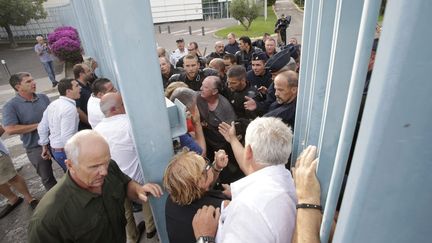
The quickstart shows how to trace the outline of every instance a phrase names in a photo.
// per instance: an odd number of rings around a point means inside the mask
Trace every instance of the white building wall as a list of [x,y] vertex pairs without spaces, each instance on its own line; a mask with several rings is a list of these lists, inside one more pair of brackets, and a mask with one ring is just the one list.
[[192,20],[203,19],[203,15],[202,4],[201,0],[150,0],[152,14],[154,23],[158,23],[179,21]]

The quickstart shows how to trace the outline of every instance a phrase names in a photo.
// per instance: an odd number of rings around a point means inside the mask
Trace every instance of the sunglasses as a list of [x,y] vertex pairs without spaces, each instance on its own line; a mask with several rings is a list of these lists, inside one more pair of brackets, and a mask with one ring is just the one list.
[[203,173],[206,172],[212,168],[214,164],[214,162],[212,162],[207,158],[205,156],[206,165],[203,171]]

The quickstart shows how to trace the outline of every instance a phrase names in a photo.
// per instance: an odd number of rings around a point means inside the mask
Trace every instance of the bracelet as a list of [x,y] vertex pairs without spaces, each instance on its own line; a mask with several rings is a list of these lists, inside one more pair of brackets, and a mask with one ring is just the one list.
[[302,204],[298,204],[296,205],[296,209],[302,208],[305,209],[316,209],[322,211],[322,207],[321,205],[317,205],[313,204],[304,203]]
[[217,172],[219,173],[222,172],[223,168],[219,170],[217,169],[216,168],[216,164],[213,164],[212,169]]

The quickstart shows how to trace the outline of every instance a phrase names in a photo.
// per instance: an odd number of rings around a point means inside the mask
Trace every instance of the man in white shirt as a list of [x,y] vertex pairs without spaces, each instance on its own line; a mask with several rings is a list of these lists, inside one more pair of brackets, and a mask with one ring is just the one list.
[[[118,93],[108,93],[101,97],[100,108],[105,117],[94,129],[96,131],[104,137],[108,143],[111,153],[111,157],[118,165],[121,171],[139,183],[144,185],[144,178],[142,173],[141,164],[137,152],[129,119],[125,111],[121,95]],[[125,212],[127,221],[127,239],[136,243],[139,238],[137,228],[132,213],[130,201],[125,201]],[[148,203],[143,203],[143,209],[144,219],[148,238],[152,238],[156,231],[150,207]]]
[[45,159],[50,158],[50,149],[54,158],[65,172],[67,169],[65,163],[66,155],[64,151],[64,146],[69,138],[73,136],[78,130],[79,115],[76,106],[75,99],[80,99],[80,92],[81,88],[77,81],[65,78],[60,81],[58,85],[58,89],[60,96],[59,98],[51,103],[44,112],[41,122],[38,124],[39,144],[43,147],[41,156]]
[[112,92],[117,92],[117,89],[115,88],[110,80],[105,78],[98,78],[93,82],[92,87],[92,94],[89,99],[87,104],[88,120],[88,121],[93,129],[94,129],[101,120],[105,117],[100,108],[100,99],[104,94]]
[[[206,223],[210,219],[201,217],[199,212],[193,222],[194,231],[199,243],[201,239],[211,242],[217,227],[216,242],[281,243],[291,242],[295,226],[296,208],[297,200],[293,180],[290,173],[285,167],[291,152],[292,138],[292,130],[278,118],[267,117],[254,119],[247,128],[245,139],[245,149],[235,136],[235,128],[225,123],[219,126],[219,130],[231,145],[242,170],[247,176],[231,184],[232,201],[228,204],[224,203],[220,214],[219,225]],[[219,215],[219,209],[215,215]]]
[[170,63],[175,67],[178,60],[182,57],[188,54],[188,50],[186,49],[185,48],[185,43],[183,38],[180,38],[176,40],[177,49],[171,53],[170,58]]

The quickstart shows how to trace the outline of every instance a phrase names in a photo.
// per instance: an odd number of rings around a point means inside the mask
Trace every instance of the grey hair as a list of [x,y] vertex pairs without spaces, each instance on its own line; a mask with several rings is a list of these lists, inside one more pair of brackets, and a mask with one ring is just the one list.
[[85,140],[90,136],[96,136],[102,138],[105,142],[105,139],[97,132],[89,129],[85,129],[85,130],[80,131],[72,136],[66,143],[64,147],[65,152],[68,159],[72,161],[72,163],[76,165],[79,163],[78,159],[80,152],[81,142]]
[[109,117],[111,109],[116,107],[117,105],[117,100],[113,97],[109,99],[101,99],[100,104],[100,108],[102,112],[105,116],[105,117]]
[[245,140],[245,145],[250,145],[253,152],[253,155],[255,162],[268,166],[272,165],[287,164],[291,152],[293,135],[290,127],[283,123],[281,119],[272,117],[264,117],[262,118],[257,118],[249,124],[246,131]]
[[173,101],[176,99],[177,99],[186,106],[189,111],[196,103],[196,99],[197,93],[193,90],[189,88],[184,87],[180,87],[176,89],[175,89],[170,98],[171,101]]

